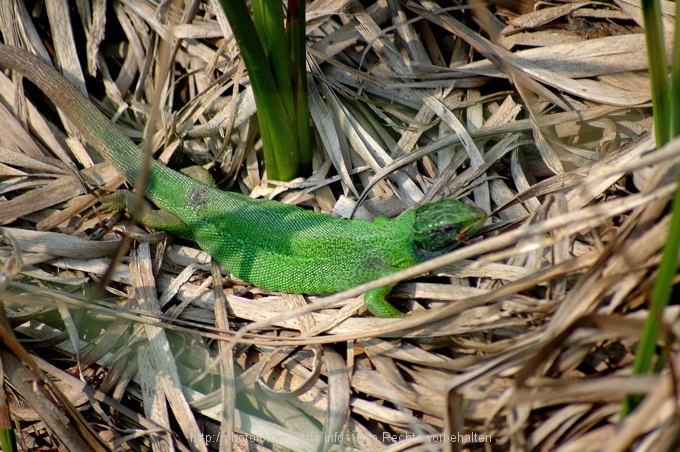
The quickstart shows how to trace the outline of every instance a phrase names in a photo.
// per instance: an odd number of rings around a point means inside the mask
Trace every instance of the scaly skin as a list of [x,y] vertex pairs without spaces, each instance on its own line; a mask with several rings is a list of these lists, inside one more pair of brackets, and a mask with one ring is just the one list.
[[[144,194],[167,214],[160,222],[144,214],[145,224],[191,237],[226,269],[244,280],[266,289],[290,293],[323,294],[344,290],[400,270],[455,248],[468,233],[482,224],[487,216],[480,210],[455,200],[444,200],[407,211],[393,220],[381,218],[373,222],[340,219],[274,201],[253,199],[238,193],[224,192],[208,184],[204,184],[152,161]],[[138,180],[143,157],[132,141],[121,132],[79,91],[49,65],[23,50],[0,44],[0,66],[18,71],[29,79],[64,112],[92,146],[115,165],[133,186]],[[403,315],[384,299],[392,287],[384,287],[367,293],[364,298],[367,309],[376,316],[393,317]],[[179,224],[169,224],[168,218],[177,220]]]

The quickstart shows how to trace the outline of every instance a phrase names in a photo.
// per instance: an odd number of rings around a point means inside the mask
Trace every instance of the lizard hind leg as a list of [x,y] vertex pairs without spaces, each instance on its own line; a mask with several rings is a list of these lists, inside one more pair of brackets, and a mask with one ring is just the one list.
[[391,318],[395,318],[404,317],[405,315],[389,303],[385,298],[387,294],[391,291],[394,285],[386,286],[371,290],[365,293],[364,298],[364,304],[368,311],[376,317]]
[[180,170],[181,173],[205,185],[217,188],[218,187],[217,183],[208,170],[202,167],[197,165],[186,167]]
[[[193,236],[189,227],[172,213],[162,210],[155,209],[145,199],[134,213],[134,217],[137,222],[149,228],[165,231],[173,235],[193,240]],[[131,212],[135,206],[136,195],[128,190],[119,190],[105,197],[102,201],[106,209],[110,211],[126,211]]]

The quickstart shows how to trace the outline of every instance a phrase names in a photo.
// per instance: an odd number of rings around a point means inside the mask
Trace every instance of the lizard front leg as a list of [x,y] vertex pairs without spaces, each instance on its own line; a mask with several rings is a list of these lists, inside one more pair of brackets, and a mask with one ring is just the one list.
[[394,286],[394,284],[371,290],[365,293],[364,298],[364,304],[368,311],[376,317],[393,318],[404,317],[404,314],[392,306],[385,298],[390,292]]

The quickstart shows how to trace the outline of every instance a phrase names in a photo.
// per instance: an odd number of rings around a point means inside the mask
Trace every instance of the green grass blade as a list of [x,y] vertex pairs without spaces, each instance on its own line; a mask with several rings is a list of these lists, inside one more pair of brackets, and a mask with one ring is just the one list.
[[[277,180],[289,180],[297,176],[300,166],[298,131],[291,82],[290,58],[284,53],[289,53],[287,46],[288,41],[283,26],[283,15],[281,3],[268,0],[256,0],[253,4],[256,19],[251,18],[245,2],[236,0],[221,0],[221,5],[228,18],[248,72],[254,94],[263,143],[265,163],[269,179]],[[256,27],[256,23],[262,28],[259,32]],[[268,48],[272,53],[267,53]]]
[[[680,35],[680,20],[675,19],[674,34],[675,40],[672,57],[672,67],[670,87],[670,100],[669,104],[671,121],[670,119],[670,138],[680,135],[680,46],[678,42]],[[680,7],[680,1],[676,1],[676,12]]]
[[[663,311],[669,303],[674,279],[677,269],[677,254],[680,247],[680,190],[676,190],[672,202],[672,215],[667,238],[656,278],[650,295],[649,312],[644,325],[640,341],[637,346],[635,360],[633,364],[633,375],[639,375],[649,373],[655,364],[654,360],[657,341],[661,333]],[[628,396],[624,401],[621,414],[625,417],[639,402],[641,397],[633,396]],[[680,172],[677,179],[680,184]]]
[[287,30],[291,59],[291,73],[290,78],[292,85],[292,91],[295,104],[295,109],[300,162],[303,167],[311,166],[312,153],[311,146],[311,137],[309,125],[309,108],[306,81],[306,53],[305,0],[289,0],[287,12]]
[[[661,12],[658,0],[643,0],[642,5],[649,62],[649,70],[652,93],[656,145],[661,146],[680,134],[680,21],[675,21],[675,38],[672,61],[673,65],[671,81],[669,85]],[[637,347],[633,369],[633,375],[648,374],[654,366],[657,372],[661,367],[662,359],[655,360],[656,345],[662,330],[662,317],[664,309],[669,303],[675,275],[677,271],[677,258],[680,247],[680,190],[676,190],[673,197],[671,219],[667,237],[657,275],[650,295],[649,312],[644,325],[642,335]],[[622,418],[631,412],[640,401],[640,397],[629,395],[624,400],[621,411]],[[680,182],[680,171],[675,178]]]
[[290,50],[284,24],[283,8],[280,0],[255,0],[253,4],[253,15],[255,27],[260,38],[278,89],[278,94],[281,96],[288,114],[292,116],[294,112],[292,86],[290,77],[291,69]]
[[668,74],[668,66],[665,53],[664,36],[659,0],[642,0],[642,6],[649,65],[649,71],[652,94],[652,99],[654,118],[655,137],[657,146],[661,146],[671,139],[671,122]]
[[17,451],[16,445],[16,441],[13,429],[0,429],[0,445],[2,451],[13,452]]

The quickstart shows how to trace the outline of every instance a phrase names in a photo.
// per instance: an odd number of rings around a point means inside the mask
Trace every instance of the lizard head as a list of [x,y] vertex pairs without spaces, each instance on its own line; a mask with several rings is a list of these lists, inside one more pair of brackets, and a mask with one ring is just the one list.
[[425,205],[415,208],[415,216],[413,226],[413,240],[418,256],[422,261],[444,253],[453,249],[462,243],[469,235],[483,224],[486,218],[485,212],[480,209],[455,200],[443,200]]

